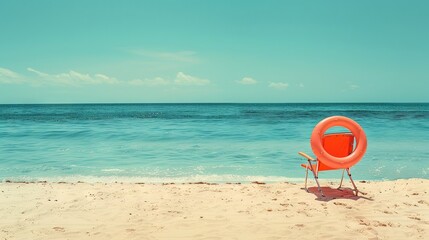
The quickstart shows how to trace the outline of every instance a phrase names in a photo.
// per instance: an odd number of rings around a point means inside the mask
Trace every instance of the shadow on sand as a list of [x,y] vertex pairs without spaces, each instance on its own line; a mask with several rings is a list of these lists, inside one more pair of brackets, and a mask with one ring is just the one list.
[[[324,196],[319,192],[317,187],[308,187],[308,192],[313,194],[317,197],[316,198],[315,200],[328,202],[329,201],[337,199],[346,199],[353,200],[364,199],[372,201],[374,200],[371,198],[365,197],[366,193],[360,192],[359,191],[358,196],[356,196],[353,190],[349,188],[340,188],[342,189],[327,187],[321,187],[322,190],[325,196]],[[302,189],[305,191],[304,187]]]

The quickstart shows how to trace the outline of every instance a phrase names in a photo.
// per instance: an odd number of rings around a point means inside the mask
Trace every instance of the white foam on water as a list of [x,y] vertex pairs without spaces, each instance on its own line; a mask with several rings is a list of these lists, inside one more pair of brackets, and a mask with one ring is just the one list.
[[16,181],[35,182],[43,181],[52,182],[68,182],[73,183],[80,182],[95,183],[99,182],[106,183],[113,183],[117,182],[130,183],[192,183],[197,182],[220,183],[239,183],[262,182],[266,183],[285,182],[301,182],[305,180],[302,178],[290,178],[279,176],[251,176],[229,175],[197,175],[181,177],[150,177],[134,176],[130,177],[118,176],[94,176],[72,175],[73,176],[31,177],[16,177],[1,180],[4,182],[7,181],[18,182]]
[[101,169],[101,172],[122,172],[125,170],[121,169],[114,168],[110,169]]

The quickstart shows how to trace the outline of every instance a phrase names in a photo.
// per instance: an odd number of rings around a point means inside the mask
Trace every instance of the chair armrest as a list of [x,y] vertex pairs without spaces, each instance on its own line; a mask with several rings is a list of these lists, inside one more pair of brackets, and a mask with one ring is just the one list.
[[316,161],[316,160],[305,153],[303,152],[299,152],[297,153],[304,157],[308,160],[311,161]]

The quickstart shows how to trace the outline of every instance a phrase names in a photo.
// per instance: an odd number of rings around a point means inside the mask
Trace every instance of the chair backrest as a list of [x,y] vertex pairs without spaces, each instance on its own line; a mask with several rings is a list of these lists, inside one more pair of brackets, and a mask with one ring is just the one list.
[[[350,133],[333,133],[329,134],[325,134],[322,139],[322,143],[324,148],[326,152],[333,156],[338,157],[345,157],[349,155],[353,152],[354,142],[354,136]],[[327,170],[331,170],[336,169],[327,166],[323,164],[323,163],[319,161],[319,171]]]

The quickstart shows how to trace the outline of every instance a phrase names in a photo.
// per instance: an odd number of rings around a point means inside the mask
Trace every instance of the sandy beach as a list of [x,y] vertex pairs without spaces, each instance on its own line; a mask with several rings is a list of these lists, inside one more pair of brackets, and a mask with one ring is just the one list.
[[428,239],[429,229],[429,196],[428,192],[429,180],[421,179],[376,182],[361,181],[356,184],[363,193],[356,197],[350,189],[340,190],[335,189],[337,183],[321,182],[327,197],[321,198],[313,186],[308,194],[301,183],[261,183],[231,184],[185,183],[166,184],[122,183],[48,183],[44,182],[30,183],[4,182],[0,184],[0,239],[160,239],[315,239]]

